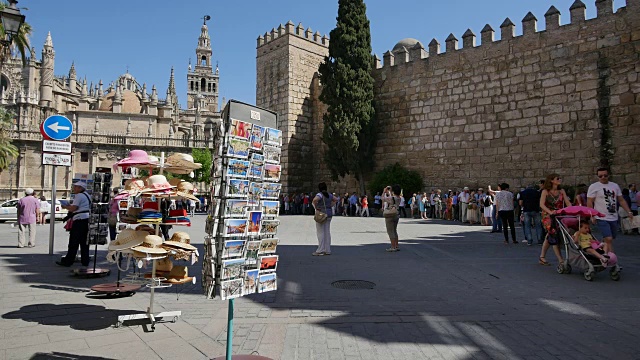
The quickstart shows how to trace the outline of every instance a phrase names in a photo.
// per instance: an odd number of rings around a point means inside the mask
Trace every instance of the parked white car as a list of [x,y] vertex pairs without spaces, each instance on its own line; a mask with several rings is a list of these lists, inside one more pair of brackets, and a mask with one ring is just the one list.
[[[12,199],[4,202],[0,204],[0,222],[11,221],[17,221],[17,204],[20,199]],[[56,209],[55,220],[62,220],[66,216],[68,212],[66,209],[62,209],[61,204],[57,199],[56,202]],[[45,216],[45,220],[50,220],[50,213]],[[51,198],[46,200],[51,204]]]

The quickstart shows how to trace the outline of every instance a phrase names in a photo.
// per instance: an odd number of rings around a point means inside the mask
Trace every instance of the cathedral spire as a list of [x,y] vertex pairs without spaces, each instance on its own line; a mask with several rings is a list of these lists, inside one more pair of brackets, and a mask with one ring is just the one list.
[[46,38],[44,46],[47,47],[53,47],[52,39],[50,31],[49,31]]
[[171,69],[169,83],[168,90],[172,92],[173,93],[175,93],[175,83],[174,72],[174,68],[172,65]]
[[74,62],[72,62],[71,67],[69,71],[69,79],[76,79],[77,75]]

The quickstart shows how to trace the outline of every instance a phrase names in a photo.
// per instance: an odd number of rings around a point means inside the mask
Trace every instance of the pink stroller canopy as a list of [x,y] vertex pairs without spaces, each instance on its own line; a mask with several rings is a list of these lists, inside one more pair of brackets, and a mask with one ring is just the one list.
[[556,215],[578,216],[585,217],[589,217],[593,216],[604,217],[605,215],[592,208],[587,207],[583,206],[570,206],[556,211]]

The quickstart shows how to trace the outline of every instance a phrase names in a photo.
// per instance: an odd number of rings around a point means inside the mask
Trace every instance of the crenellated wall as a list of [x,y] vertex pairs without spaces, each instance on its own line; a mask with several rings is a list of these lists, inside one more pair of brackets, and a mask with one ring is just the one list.
[[[586,20],[586,5],[578,0],[567,10],[571,23],[560,25],[561,11],[552,6],[544,17],[546,31],[539,31],[536,15],[528,12],[521,22],[523,35],[515,37],[516,25],[508,18],[500,26],[500,40],[496,40],[496,32],[489,24],[480,31],[480,39],[470,28],[461,36],[462,42],[452,33],[445,41],[443,53],[439,40],[433,39],[425,50],[420,42],[402,41],[380,59],[374,55],[374,77],[380,133],[376,151],[376,169],[398,162],[421,173],[427,186],[460,187],[468,185],[483,185],[505,181],[516,187],[534,182],[551,172],[559,172],[568,184],[595,181],[594,172],[600,161],[601,123],[609,123],[613,133],[613,169],[616,181],[622,184],[640,181],[640,146],[638,140],[640,129],[640,0],[627,0],[626,5],[614,13],[613,0],[595,0],[598,17]],[[264,47],[279,41],[271,33],[270,39],[258,47],[259,73],[261,68],[260,57],[268,57],[286,45],[282,43],[272,50]],[[301,170],[313,173],[312,179],[326,179],[328,175],[318,163],[313,161]],[[321,122],[324,107],[313,97],[311,112],[313,121]],[[317,139],[323,126],[319,123],[311,126]],[[296,117],[290,117],[288,125],[296,128]],[[291,82],[279,77],[271,82],[283,81],[284,87]],[[320,153],[321,147],[315,144],[311,153]],[[312,73],[318,70],[310,67],[300,71]],[[258,95],[264,90],[258,81]],[[293,99],[281,105],[286,108]]]

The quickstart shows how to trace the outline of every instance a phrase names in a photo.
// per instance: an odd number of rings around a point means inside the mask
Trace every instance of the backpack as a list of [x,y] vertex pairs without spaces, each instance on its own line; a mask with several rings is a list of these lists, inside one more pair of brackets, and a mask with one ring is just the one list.
[[484,205],[485,207],[489,207],[491,204],[491,196],[489,195],[487,195],[484,200]]

